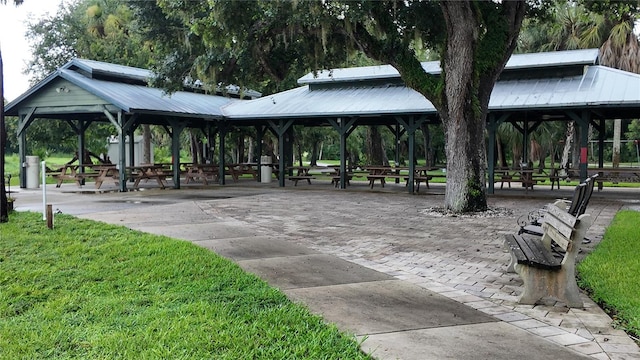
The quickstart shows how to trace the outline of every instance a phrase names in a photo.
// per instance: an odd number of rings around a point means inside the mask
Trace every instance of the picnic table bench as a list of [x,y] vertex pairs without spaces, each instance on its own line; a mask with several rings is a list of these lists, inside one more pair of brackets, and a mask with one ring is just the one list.
[[201,180],[204,185],[208,185],[209,178],[212,182],[217,182],[219,178],[219,165],[215,164],[190,164],[187,168],[185,175],[185,184],[194,181]]
[[139,164],[141,165],[127,167],[127,169],[130,173],[131,177],[134,181],[133,188],[138,189],[142,180],[148,181],[149,180],[156,180],[160,188],[163,189],[165,188],[165,184],[166,178],[172,174],[168,171],[164,165],[154,164]]
[[542,223],[543,233],[542,238],[516,234],[505,234],[505,243],[511,253],[511,261],[507,270],[514,269],[524,281],[524,291],[518,301],[522,304],[535,304],[545,297],[553,297],[565,303],[568,307],[577,308],[583,307],[575,277],[575,259],[580,247],[581,242],[592,221],[590,215],[586,214],[575,216],[566,211],[566,202],[557,200],[554,204],[548,206]]
[[[59,188],[65,180],[72,180],[80,187],[84,185],[84,180],[90,179],[94,179],[96,189],[100,188],[105,180],[112,180],[116,186],[119,186],[119,172],[115,165],[111,164],[101,164],[97,165],[93,164],[84,164],[80,165],[76,164],[67,164],[60,166],[56,166],[54,171],[47,172],[47,175],[57,178],[56,187]],[[80,171],[82,166],[84,172]]]
[[598,184],[598,191],[602,191],[604,182],[618,183],[629,182],[640,182],[640,168],[619,168],[589,168],[588,171],[592,173],[594,172],[599,175],[598,179],[596,181]]
[[[416,168],[414,178],[415,184],[416,186],[414,191],[419,192],[420,184],[421,182],[425,182],[425,186],[429,189],[429,180],[432,180],[434,178],[446,178],[446,174],[442,173],[434,174],[429,174],[428,171],[438,169],[436,168],[419,167],[421,168]],[[406,178],[407,182],[409,181],[408,175]]]
[[286,178],[294,182],[294,186],[297,186],[299,180],[306,180],[310,185],[311,183],[311,179],[315,179],[315,177],[309,174],[310,168],[311,167],[305,166],[293,166],[288,168],[288,169],[296,171],[296,175],[291,175]]
[[251,175],[254,180],[257,180],[258,175],[257,170],[257,163],[239,163],[237,164],[230,164],[227,166],[235,182],[237,182],[239,177],[246,174]]
[[495,170],[494,183],[500,182],[502,190],[504,185],[506,182],[511,189],[511,182],[517,182],[522,184],[526,191],[530,189],[533,190],[534,185],[536,185],[540,182],[545,182],[548,178],[551,183],[551,191],[556,187],[560,190],[560,181],[561,177],[559,176],[558,169],[553,168],[549,169],[537,169],[525,168],[517,169],[499,168]]
[[406,175],[400,175],[397,170],[389,166],[367,166],[366,169],[369,173],[366,176],[369,182],[370,188],[373,188],[376,180],[379,180],[382,187],[384,187],[387,178],[403,179],[406,178]]

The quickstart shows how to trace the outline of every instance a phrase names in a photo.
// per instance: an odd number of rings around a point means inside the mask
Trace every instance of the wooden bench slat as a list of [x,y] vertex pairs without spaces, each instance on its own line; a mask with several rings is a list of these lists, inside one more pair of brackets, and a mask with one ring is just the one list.
[[553,255],[549,250],[545,248],[541,241],[536,239],[532,240],[527,240],[518,235],[513,235],[513,238],[526,258],[526,260],[519,261],[519,263],[528,265],[537,268],[553,270],[561,268],[561,263]]

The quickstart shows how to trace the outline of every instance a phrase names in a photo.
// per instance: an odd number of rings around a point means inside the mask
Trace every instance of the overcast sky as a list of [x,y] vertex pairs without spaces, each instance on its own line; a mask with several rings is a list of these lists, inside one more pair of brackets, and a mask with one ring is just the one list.
[[5,98],[9,101],[11,101],[26,91],[29,87],[28,76],[23,74],[27,61],[31,58],[29,45],[25,37],[26,27],[29,16],[33,16],[36,20],[46,13],[55,13],[62,0],[25,0],[21,6],[16,7],[12,4],[14,0],[8,0],[6,5],[0,5],[0,43],[4,68],[4,82]]

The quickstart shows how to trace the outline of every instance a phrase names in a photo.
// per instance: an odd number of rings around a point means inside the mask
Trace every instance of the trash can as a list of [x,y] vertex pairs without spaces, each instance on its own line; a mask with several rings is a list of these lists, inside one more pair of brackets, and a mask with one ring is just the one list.
[[272,161],[271,156],[262,156],[260,157],[261,167],[261,183],[270,183],[272,179]]
[[35,188],[39,188],[40,178],[40,160],[38,156],[26,156],[26,166],[25,170],[26,178],[26,188],[34,189]]

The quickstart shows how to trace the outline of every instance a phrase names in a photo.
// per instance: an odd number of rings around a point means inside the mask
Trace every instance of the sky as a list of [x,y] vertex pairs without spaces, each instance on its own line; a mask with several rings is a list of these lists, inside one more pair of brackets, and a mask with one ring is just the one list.
[[31,15],[35,20],[47,13],[54,14],[62,0],[25,0],[21,6],[15,7],[12,0],[7,0],[7,5],[0,5],[0,44],[2,52],[2,57],[4,69],[4,82],[5,98],[10,102],[29,89],[29,77],[23,73],[30,58],[30,48],[25,36],[27,21]]

